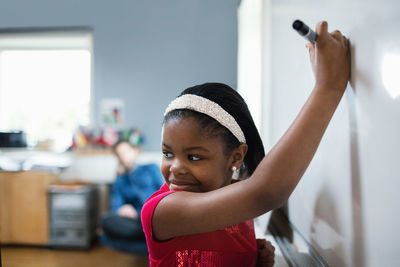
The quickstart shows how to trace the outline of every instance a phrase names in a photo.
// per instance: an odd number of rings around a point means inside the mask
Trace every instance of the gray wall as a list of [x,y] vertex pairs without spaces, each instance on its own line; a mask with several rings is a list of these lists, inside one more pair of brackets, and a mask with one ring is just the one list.
[[94,31],[94,83],[93,108],[95,124],[100,123],[99,104],[102,99],[119,97],[125,100],[125,124],[141,127],[147,139],[143,150],[159,150],[162,113],[169,102],[183,89],[189,86],[208,81],[217,81],[226,83],[236,88],[237,66],[237,12],[238,0],[221,1],[199,0],[171,0],[165,1],[143,0],[117,0],[111,1],[83,0],[39,0],[35,1],[25,0],[1,0],[0,5],[0,28],[29,27],[51,27],[90,26]]

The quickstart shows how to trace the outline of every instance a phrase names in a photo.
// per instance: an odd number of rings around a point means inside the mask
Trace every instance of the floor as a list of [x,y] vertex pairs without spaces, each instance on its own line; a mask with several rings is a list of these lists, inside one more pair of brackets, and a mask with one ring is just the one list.
[[[25,246],[1,246],[1,262],[0,267],[69,267],[73,266],[84,267],[149,267],[148,256],[146,255],[136,255],[118,252],[105,247],[99,243],[95,243],[90,250],[67,250],[53,249],[41,247]],[[264,238],[270,241],[276,249],[275,252],[275,267],[286,267],[290,266],[286,262],[277,244],[272,236],[268,234],[258,236],[258,238]]]
[[134,255],[125,253],[121,253],[107,248],[99,244],[94,244],[92,248],[88,251],[76,250],[62,250],[39,247],[11,246],[1,246],[1,262],[0,266],[9,267],[70,267],[72,266],[83,267],[148,267],[149,265],[147,255]]
[[[0,266],[9,267],[70,267],[72,266],[83,267],[148,267],[149,265],[147,255],[134,255],[125,253],[121,253],[107,248],[99,244],[95,244],[92,249],[88,251],[72,250],[60,250],[37,247],[11,246],[1,246],[1,261],[3,265],[0,264]],[[275,267],[286,267],[288,266],[272,236],[269,235],[261,237],[271,241],[276,248],[275,253]]]

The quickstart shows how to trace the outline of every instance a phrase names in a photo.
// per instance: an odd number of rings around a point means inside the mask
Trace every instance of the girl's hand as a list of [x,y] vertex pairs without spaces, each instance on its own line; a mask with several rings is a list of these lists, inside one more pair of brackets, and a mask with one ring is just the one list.
[[341,34],[338,30],[328,33],[328,25],[326,21],[322,21],[316,25],[316,32],[318,36],[315,44],[307,43],[306,46],[309,50],[310,55],[310,59],[316,82],[316,88],[325,88],[338,90],[343,93],[347,85],[347,83],[350,77],[350,49],[349,40]]
[[274,251],[275,249],[270,242],[265,239],[257,239],[258,256],[257,261],[257,267],[268,267],[273,266],[274,262],[274,255],[275,257]]

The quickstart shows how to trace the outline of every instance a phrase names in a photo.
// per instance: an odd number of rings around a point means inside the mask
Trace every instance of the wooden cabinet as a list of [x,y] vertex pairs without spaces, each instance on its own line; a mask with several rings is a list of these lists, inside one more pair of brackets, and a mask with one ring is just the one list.
[[57,174],[35,171],[23,171],[19,172],[0,172],[0,244],[16,244],[47,245],[49,242],[49,213],[47,189],[49,184],[56,182],[57,178]]

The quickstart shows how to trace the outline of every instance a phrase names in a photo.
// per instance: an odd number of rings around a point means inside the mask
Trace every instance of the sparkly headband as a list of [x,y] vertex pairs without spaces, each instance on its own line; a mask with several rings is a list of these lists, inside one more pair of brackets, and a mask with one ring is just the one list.
[[241,143],[246,143],[246,140],[242,130],[234,118],[219,105],[216,103],[206,98],[199,96],[191,94],[186,94],[177,98],[170,103],[164,112],[164,116],[168,113],[173,110],[180,109],[188,109],[202,113],[207,115],[211,117],[217,121],[222,125],[228,129]]

